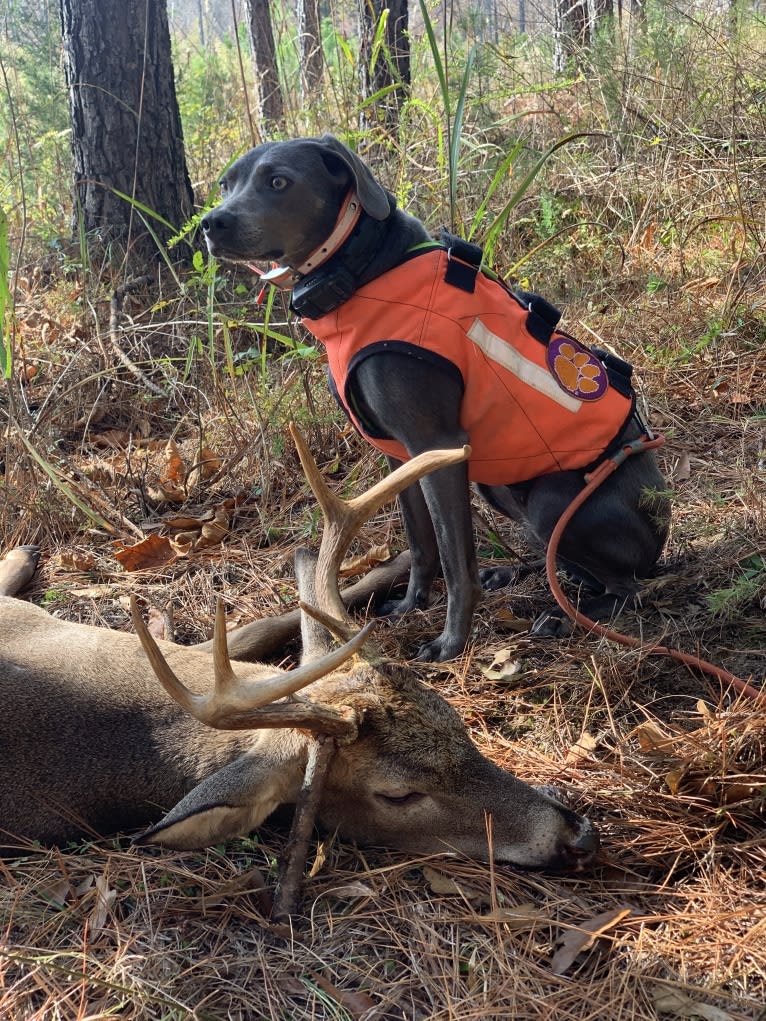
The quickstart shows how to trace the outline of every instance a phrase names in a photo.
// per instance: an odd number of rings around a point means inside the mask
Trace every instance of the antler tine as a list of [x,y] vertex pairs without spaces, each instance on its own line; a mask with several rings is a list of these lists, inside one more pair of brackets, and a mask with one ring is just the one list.
[[[290,671],[263,678],[240,678],[234,673],[225,648],[221,659],[219,633],[224,633],[222,611],[217,610],[214,662],[215,683],[213,694],[201,695],[192,692],[178,679],[143,622],[136,598],[131,595],[131,614],[136,632],[158,679],[168,694],[191,715],[199,721],[217,729],[256,729],[260,726],[301,726],[305,729],[342,736],[353,730],[355,724],[339,715],[333,708],[319,705],[277,707],[271,704],[291,695],[339,668],[363,646],[374,625],[373,621],[342,646],[319,658]],[[206,661],[201,653],[200,665]]]
[[297,449],[305,474],[324,515],[324,525],[316,571],[317,602],[324,612],[341,621],[348,619],[338,588],[337,577],[342,560],[361,524],[383,505],[429,472],[463,462],[471,456],[471,446],[447,450],[433,450],[424,452],[399,467],[365,493],[348,501],[344,501],[331,492],[322,477],[302,435],[294,423],[290,423],[289,428]]
[[225,606],[222,597],[217,598],[213,642],[214,686],[214,690],[217,695],[224,696],[235,688],[238,683],[238,679],[232,668],[228,648],[225,615]]

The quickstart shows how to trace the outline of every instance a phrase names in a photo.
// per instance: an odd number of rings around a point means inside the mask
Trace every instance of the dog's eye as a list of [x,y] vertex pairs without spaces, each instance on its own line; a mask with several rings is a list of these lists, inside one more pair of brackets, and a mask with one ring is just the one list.
[[288,185],[288,179],[281,175],[276,175],[271,178],[270,184],[273,190],[278,191],[284,190]]

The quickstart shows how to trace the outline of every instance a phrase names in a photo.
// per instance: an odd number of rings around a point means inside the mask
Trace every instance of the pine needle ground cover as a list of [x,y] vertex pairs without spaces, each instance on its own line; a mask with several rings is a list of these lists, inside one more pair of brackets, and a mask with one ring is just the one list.
[[[766,80],[762,28],[748,35],[746,64],[723,33],[676,35],[673,63],[644,62],[640,79],[617,54],[554,89],[541,87],[532,62],[513,63],[514,88],[472,98],[466,108],[455,210],[465,234],[499,163],[522,133],[531,163],[569,130],[594,133],[557,151],[519,203],[496,244],[495,263],[564,307],[566,328],[585,341],[605,343],[633,362],[652,425],[667,437],[659,457],[673,497],[673,528],[659,571],[642,590],[641,606],[619,617],[619,627],[647,643],[636,652],[581,633],[553,642],[529,636],[528,625],[551,600],[537,572],[482,601],[466,654],[450,664],[412,667],[456,706],[481,750],[531,783],[553,784],[600,825],[604,845],[595,866],[574,878],[520,872],[436,855],[425,860],[316,835],[300,914],[289,927],[269,922],[271,895],[288,828],[280,817],[246,839],[196,854],[130,850],[126,840],[101,840],[54,850],[37,848],[0,866],[0,1016],[12,1019],[180,1018],[218,1019],[613,1019],[698,1018],[720,1021],[766,1018],[765,723],[763,708],[693,671],[650,653],[657,641],[698,654],[759,685],[766,675],[766,312],[763,84]],[[157,608],[155,628],[185,644],[209,638],[217,595],[224,595],[230,627],[295,605],[291,560],[296,545],[317,543],[321,523],[287,434],[287,421],[299,421],[328,480],[344,496],[359,492],[382,476],[382,462],[350,432],[326,393],[323,365],[279,299],[257,308],[252,277],[197,264],[174,278],[164,265],[133,284],[55,254],[32,258],[15,274],[15,359],[2,399],[0,518],[3,550],[32,541],[43,547],[42,568],[26,596],[69,619],[129,630],[128,596],[135,592]],[[360,141],[383,179],[435,228],[446,216],[443,164],[426,114],[413,104],[402,126],[403,145],[372,128]],[[405,658],[442,625],[443,591],[428,611],[379,626],[378,640],[388,656]],[[475,527],[482,565],[531,555],[517,529],[476,502]],[[404,546],[398,514],[390,508],[366,524],[355,543],[356,572]],[[497,53],[493,82],[511,73]]]

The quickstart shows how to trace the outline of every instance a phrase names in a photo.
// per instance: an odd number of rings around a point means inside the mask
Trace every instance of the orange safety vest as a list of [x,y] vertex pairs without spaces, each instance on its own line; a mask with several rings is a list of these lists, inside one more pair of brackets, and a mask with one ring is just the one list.
[[596,354],[534,313],[497,281],[458,260],[457,269],[469,270],[472,292],[445,279],[453,259],[444,248],[429,248],[411,255],[407,260],[359,289],[334,311],[303,323],[326,348],[333,387],[348,417],[375,448],[404,462],[410,458],[407,449],[389,436],[377,436],[356,414],[351,394],[354,371],[362,359],[385,350],[403,351],[420,358],[445,359],[460,372],[464,388],[460,420],[473,450],[467,469],[470,481],[494,486],[526,481],[548,473],[591,466],[605,455],[624,429],[634,410],[635,397],[629,383],[629,374],[616,378]]

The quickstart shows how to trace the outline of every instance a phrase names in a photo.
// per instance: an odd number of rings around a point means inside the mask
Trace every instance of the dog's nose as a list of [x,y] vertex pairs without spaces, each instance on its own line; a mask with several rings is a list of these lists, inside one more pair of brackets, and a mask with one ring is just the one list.
[[206,234],[218,233],[222,233],[229,230],[233,221],[233,217],[224,211],[213,210],[201,220],[201,227]]

